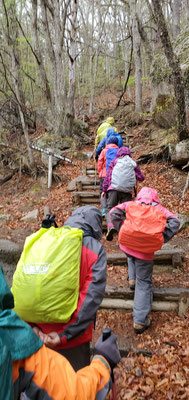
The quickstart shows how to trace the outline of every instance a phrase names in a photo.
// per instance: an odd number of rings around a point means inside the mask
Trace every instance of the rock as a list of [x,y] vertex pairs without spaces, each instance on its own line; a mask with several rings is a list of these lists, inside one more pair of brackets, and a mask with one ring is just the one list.
[[[73,138],[67,137],[62,137],[64,138],[59,137],[55,137],[53,134],[49,134],[47,131],[40,140],[39,138],[35,144],[36,146],[47,151],[51,151],[56,154],[61,155],[64,150],[70,149],[70,152],[74,150],[76,148],[76,144]],[[49,158],[48,154],[42,152],[41,154],[41,158],[43,162],[46,166],[48,166]],[[52,159],[53,166],[57,165],[58,161],[59,161],[58,158],[54,157]]]
[[171,96],[163,94],[159,94],[156,100],[156,105],[153,111],[153,119],[156,124],[161,127],[167,129],[171,128],[176,127],[176,123],[177,111],[175,101],[173,96]]
[[188,216],[177,213],[178,214],[174,214],[179,218],[180,222],[179,232],[183,229],[185,229],[189,224],[189,218]]
[[76,159],[84,161],[90,161],[93,155],[93,152],[83,152],[79,151],[81,152],[74,152],[74,155]]
[[66,190],[69,192],[70,191],[72,191],[77,190],[76,183],[82,181],[80,182],[85,182],[87,183],[89,179],[87,176],[83,175],[79,176],[70,181],[70,183],[68,185]]
[[0,263],[5,264],[3,263],[13,264],[17,263],[20,257],[22,249],[19,245],[10,240],[0,239]]
[[0,214],[0,223],[2,219],[3,220],[10,220],[8,221],[13,220],[13,216],[9,214]]
[[189,139],[187,139],[175,144],[170,144],[169,147],[169,152],[171,160],[171,162],[175,165],[186,165],[189,159]]
[[23,217],[22,216],[21,221],[34,220],[36,221],[38,217],[39,212],[38,209],[36,209],[31,211]]

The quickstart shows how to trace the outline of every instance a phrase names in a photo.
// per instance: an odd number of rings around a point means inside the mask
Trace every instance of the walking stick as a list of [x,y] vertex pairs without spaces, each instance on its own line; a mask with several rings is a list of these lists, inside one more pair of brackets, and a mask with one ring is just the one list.
[[[111,374],[112,380],[112,398],[113,400],[117,400],[117,394],[116,387],[114,379],[113,369]],[[111,330],[112,329],[106,328],[102,330],[102,340],[105,341],[110,335],[111,337]]]

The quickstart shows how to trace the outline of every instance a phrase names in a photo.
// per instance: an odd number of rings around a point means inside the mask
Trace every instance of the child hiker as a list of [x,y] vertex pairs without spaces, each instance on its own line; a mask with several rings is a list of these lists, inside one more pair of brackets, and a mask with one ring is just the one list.
[[[107,225],[110,222],[109,217],[109,211],[115,206],[120,203],[132,200],[132,191],[135,187],[137,181],[142,182],[145,178],[136,162],[132,160],[131,152],[129,148],[123,146],[118,150],[114,159],[110,164],[105,178],[103,182],[103,191],[101,195],[102,201],[105,197],[107,202],[106,211],[106,215]],[[106,238],[108,240],[112,240],[112,236],[115,231],[114,227],[110,225]]]
[[114,117],[108,117],[99,127],[97,130],[95,141],[95,149],[96,149],[100,141],[106,136],[107,132],[108,129],[113,127],[115,132],[116,131],[117,131],[116,127],[114,126],[115,120],[114,122]]
[[151,324],[149,316],[152,306],[152,277],[154,252],[160,249],[163,244],[168,242],[177,232],[181,223],[176,216],[161,205],[156,190],[149,187],[143,187],[138,194],[135,201],[129,201],[116,206],[109,212],[111,223],[119,233],[118,240],[120,248],[127,255],[129,284],[131,289],[135,290],[134,295],[133,317],[134,323],[133,325],[135,333],[139,334],[148,329]]
[[[107,141],[107,145],[105,147],[102,151],[99,157],[97,167],[98,173],[100,180],[100,197],[101,197],[103,182],[107,172],[109,166],[111,162],[116,156],[117,153],[119,149],[118,144],[118,138],[114,136],[110,136]],[[102,208],[102,215],[106,214],[105,213],[105,203],[103,206],[101,202]]]
[[114,128],[109,128],[106,135],[100,142],[97,148],[96,147],[95,156],[95,160],[98,161],[99,156],[101,152],[106,145],[110,136],[114,136],[118,138],[118,146],[119,148],[123,146],[123,141],[122,136],[118,133],[117,132]]

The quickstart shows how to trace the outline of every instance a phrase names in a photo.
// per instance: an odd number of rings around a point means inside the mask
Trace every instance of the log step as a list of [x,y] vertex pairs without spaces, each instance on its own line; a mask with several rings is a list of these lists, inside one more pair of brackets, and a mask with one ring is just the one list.
[[[178,248],[174,248],[172,249],[162,249],[155,252],[154,257],[154,262],[157,264],[163,264],[161,263],[167,264],[171,264],[173,268],[181,267],[182,263],[185,258],[185,251],[182,249]],[[121,252],[117,253],[108,253],[107,256],[107,260],[108,264],[119,265],[119,266],[128,264],[127,263],[127,257],[125,253]]]
[[99,192],[100,184],[99,178],[96,179],[90,180],[87,182],[80,181],[76,182],[76,190],[80,191],[80,192],[84,191],[93,190],[98,190]]
[[[189,288],[153,288],[153,296],[152,311],[161,311],[165,312],[172,311],[176,311],[179,316],[184,316],[189,306]],[[131,312],[133,309],[133,302],[134,294],[128,287],[120,288],[116,287],[106,286],[105,295],[100,307],[102,309],[116,310],[118,311],[123,310]]]
[[92,191],[94,192],[72,192],[72,202],[77,205],[88,204],[96,204],[100,203],[99,192]]

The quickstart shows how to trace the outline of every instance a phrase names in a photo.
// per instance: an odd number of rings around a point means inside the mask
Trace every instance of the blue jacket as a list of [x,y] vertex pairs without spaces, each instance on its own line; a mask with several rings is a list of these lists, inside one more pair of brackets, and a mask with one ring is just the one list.
[[100,154],[103,149],[107,144],[107,141],[110,136],[116,136],[118,139],[118,146],[119,148],[123,146],[123,141],[122,137],[119,133],[115,132],[113,128],[109,128],[107,132],[107,133],[106,137],[101,140],[97,148],[96,147],[95,157],[97,161]]

